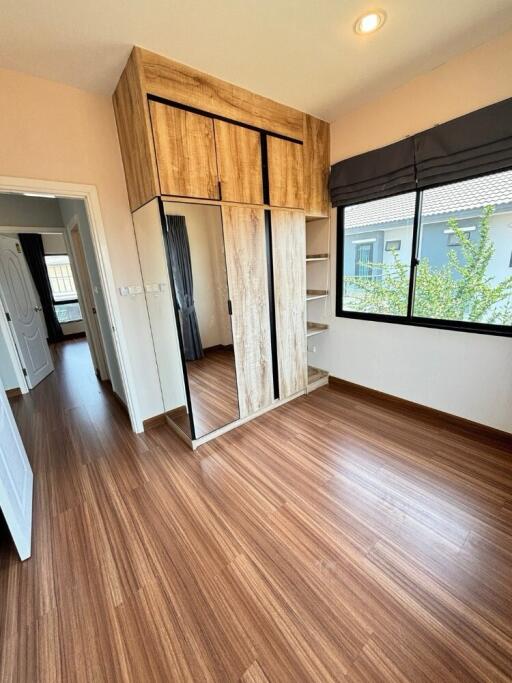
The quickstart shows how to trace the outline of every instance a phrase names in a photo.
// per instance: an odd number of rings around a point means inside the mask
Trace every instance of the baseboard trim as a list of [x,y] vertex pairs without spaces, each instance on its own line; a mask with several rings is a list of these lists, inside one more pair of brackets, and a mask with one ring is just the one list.
[[219,344],[208,347],[203,347],[203,352],[227,351],[233,351],[234,347],[233,344],[224,345],[220,344]]
[[6,395],[8,399],[14,398],[22,395],[22,390],[18,387],[14,388],[8,389],[6,391]]
[[392,407],[399,408],[433,423],[437,426],[449,425],[463,431],[466,435],[484,437],[490,440],[512,448],[512,433],[508,432],[464,418],[377,390],[373,389],[335,377],[331,375],[329,379],[329,384],[332,388],[364,398],[387,403]]

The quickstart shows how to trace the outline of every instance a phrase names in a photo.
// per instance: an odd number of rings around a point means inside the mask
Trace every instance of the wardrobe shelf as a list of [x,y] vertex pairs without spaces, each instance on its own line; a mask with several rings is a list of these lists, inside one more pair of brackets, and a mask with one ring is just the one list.
[[321,261],[326,261],[329,259],[329,255],[324,253],[324,254],[307,255],[306,258],[306,262]]
[[328,294],[328,290],[313,289],[308,289],[306,292],[306,301],[309,301],[326,298]]
[[318,323],[307,321],[307,338],[324,332],[329,329],[327,324]]
[[327,371],[317,368],[313,366],[308,366],[308,385],[311,385],[324,378],[328,377],[329,373]]

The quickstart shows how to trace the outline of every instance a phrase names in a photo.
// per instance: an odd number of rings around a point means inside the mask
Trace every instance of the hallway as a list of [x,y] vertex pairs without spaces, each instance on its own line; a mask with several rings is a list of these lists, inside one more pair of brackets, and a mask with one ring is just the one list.
[[165,425],[138,436],[132,433],[125,410],[95,378],[85,344],[80,341],[59,345],[55,355],[56,371],[28,396],[12,402],[35,473],[33,556],[20,564],[5,532],[0,539],[0,680],[36,683],[80,681],[194,681],[278,683],[305,681],[412,681],[509,680],[512,673],[512,471],[509,444],[478,437],[452,425],[353,393],[326,387],[290,403],[191,452]]

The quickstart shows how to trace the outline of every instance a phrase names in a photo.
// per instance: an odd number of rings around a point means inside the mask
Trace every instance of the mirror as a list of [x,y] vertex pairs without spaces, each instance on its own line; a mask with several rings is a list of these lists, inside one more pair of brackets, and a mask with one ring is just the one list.
[[[192,414],[193,436],[197,439],[239,418],[239,407],[231,319],[228,308],[228,289],[221,210],[220,206],[174,202],[165,202],[167,250],[187,379],[189,399]],[[184,412],[177,414],[173,411],[169,416],[183,429],[188,417]]]

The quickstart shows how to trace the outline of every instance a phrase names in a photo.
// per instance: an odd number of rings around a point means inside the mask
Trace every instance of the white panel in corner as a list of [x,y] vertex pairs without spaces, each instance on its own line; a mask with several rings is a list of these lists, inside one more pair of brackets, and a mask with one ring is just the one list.
[[154,199],[133,213],[133,220],[151,330],[163,401],[163,407],[157,410],[155,403],[154,415],[171,410],[185,404],[186,400],[182,366],[176,322],[172,297],[158,200]]

